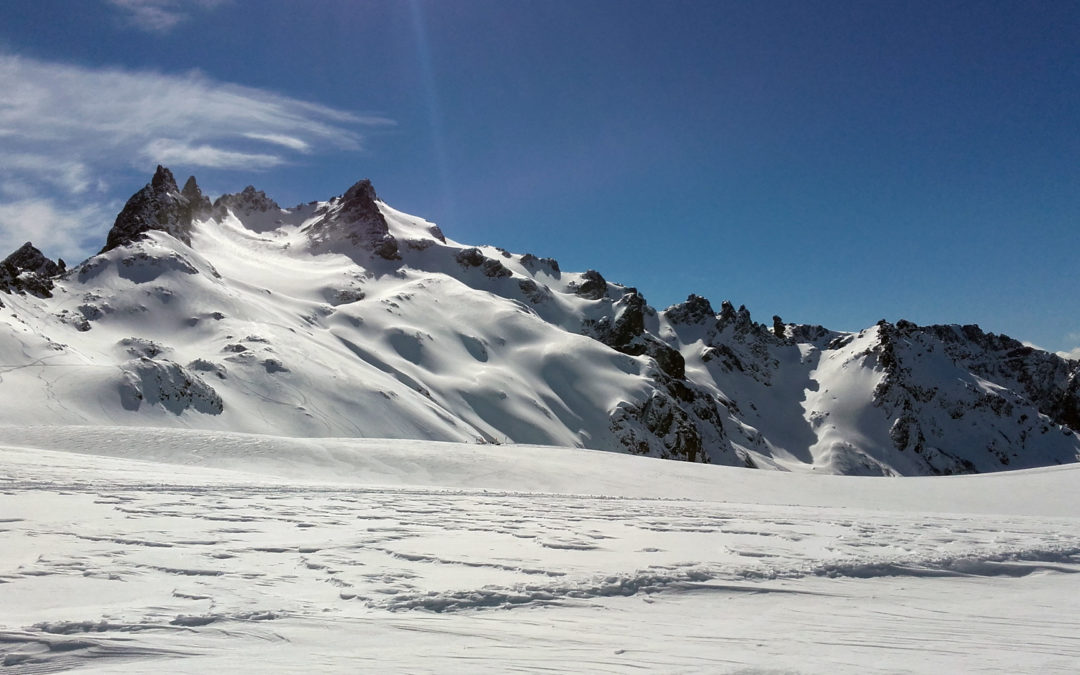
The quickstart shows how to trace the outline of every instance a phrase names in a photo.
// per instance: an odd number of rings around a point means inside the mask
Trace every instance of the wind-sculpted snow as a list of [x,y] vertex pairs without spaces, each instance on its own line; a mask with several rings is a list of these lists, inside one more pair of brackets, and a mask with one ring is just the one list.
[[[867,475],[915,475],[987,472],[1076,462],[1080,453],[1080,364],[968,326],[918,326],[901,320],[849,334],[814,326],[756,322],[747,308],[692,295],[683,303],[657,311],[638,290],[594,271],[565,272],[554,259],[455,242],[431,222],[397,211],[378,198],[370,181],[362,180],[332,199],[284,209],[254,186],[210,202],[192,177],[180,190],[169,170],[160,166],[149,184],[132,196],[117,219],[102,252],[68,271],[27,243],[0,268],[0,374],[8,392],[0,422],[158,426],[269,433],[297,437],[381,437],[478,443],[530,443],[580,447],[720,465]],[[124,340],[161,346],[163,356],[116,348]],[[148,381],[132,356],[160,361]]]
[[[52,672],[80,667],[118,671],[206,672],[220,670],[340,670],[371,662],[382,672],[504,672],[512,667],[554,671],[662,669],[721,672],[768,667],[814,672],[912,671],[1069,672],[1080,658],[1079,525],[1073,468],[992,476],[892,480],[755,472],[554,448],[524,448],[501,464],[497,456],[516,451],[495,446],[275,439],[176,430],[142,436],[137,429],[0,428],[0,526],[6,545],[0,553],[0,659],[11,672]],[[1006,486],[1012,492],[989,514],[993,494]]]

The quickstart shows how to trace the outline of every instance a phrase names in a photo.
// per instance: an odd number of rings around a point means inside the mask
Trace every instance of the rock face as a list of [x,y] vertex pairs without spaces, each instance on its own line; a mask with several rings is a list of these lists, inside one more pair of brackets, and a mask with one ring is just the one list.
[[150,183],[130,198],[117,218],[107,237],[102,253],[134,241],[150,230],[162,231],[189,245],[193,218],[207,214],[210,201],[204,197],[193,176],[189,179],[181,193],[170,170],[159,165]]
[[495,278],[504,278],[512,276],[512,272],[499,261],[491,258],[487,258],[479,248],[474,247],[462,250],[455,258],[459,264],[465,267],[477,267],[481,268],[485,276]]
[[[332,201],[320,220],[308,226],[307,231],[316,250],[333,250],[344,253],[348,247],[363,249],[385,260],[401,260],[397,238],[390,234],[388,224],[377,203],[378,199],[370,180],[363,179],[349,188],[343,196]],[[441,237],[442,232],[432,232],[432,236]]]
[[[1079,461],[1080,451],[1080,364],[971,326],[918,326],[908,321],[882,322],[857,333],[832,331],[821,326],[755,321],[747,308],[725,300],[717,308],[699,294],[658,312],[639,292],[592,271],[564,273],[554,259],[454,243],[431,223],[396,211],[379,201],[369,180],[359,181],[338,197],[285,210],[254,186],[210,202],[192,177],[179,190],[169,170],[160,166],[150,183],[133,195],[117,219],[103,252],[68,271],[28,243],[0,263],[0,294],[25,294],[0,315],[1,345],[15,345],[6,358],[66,367],[6,369],[4,385],[21,394],[0,407],[0,423],[123,423],[173,425],[301,436],[381,436],[458,441],[573,445],[695,462],[866,475],[918,475],[994,471]],[[204,251],[204,235],[228,233],[230,246]],[[259,236],[236,236],[241,227]]]
[[[226,209],[231,210],[238,216],[243,217],[258,213],[269,213],[280,211],[280,206],[262,191],[256,190],[254,186],[248,185],[239,193],[223,195],[216,200],[212,207],[216,215],[221,216]],[[184,189],[184,194],[187,195],[189,185],[194,185],[194,177],[191,177]],[[209,207],[209,199],[203,198],[207,207]]]
[[[631,289],[613,304],[614,313],[612,317],[605,316],[597,320],[586,320],[583,333],[596,339],[619,352],[633,356],[647,355],[654,358],[665,374],[676,379],[683,379],[685,372],[685,363],[681,354],[675,349],[653,335],[646,332],[645,325],[646,314],[656,317],[656,311],[647,305],[644,297],[635,290]],[[591,295],[599,292],[599,282],[589,281],[597,284],[586,294]],[[607,293],[607,283],[603,282],[603,293]],[[583,284],[576,292],[580,295],[586,295],[582,293]],[[599,277],[597,272],[594,278]]]
[[[898,450],[918,454],[934,473],[965,473],[993,468],[994,463],[1006,468],[1022,457],[1040,438],[1059,428],[1074,430],[1080,427],[1080,398],[1077,384],[1080,364],[1028,347],[1010,337],[984,333],[977,325],[921,327],[905,320],[893,324],[883,321],[876,326],[879,338],[871,352],[884,374],[873,393],[873,402],[891,417],[890,437]],[[961,438],[984,447],[990,466],[980,465],[961,452]],[[935,361],[936,377],[927,377],[927,361]],[[1002,424],[992,432],[984,422],[988,417]],[[957,430],[969,426],[975,427],[962,434]]]
[[217,415],[223,411],[223,403],[217,392],[193,372],[173,362],[142,357],[123,364],[119,392],[122,406],[129,411],[137,411],[143,406],[158,406],[175,415],[180,415],[190,408],[202,414]]
[[602,275],[595,270],[587,270],[582,276],[582,280],[576,291],[576,294],[586,299],[597,300],[603,297],[607,292],[608,286],[606,281]]
[[63,273],[67,267],[62,259],[55,262],[49,259],[30,242],[27,242],[0,263],[0,290],[8,292],[27,293],[41,297],[50,297],[53,286],[53,279]]

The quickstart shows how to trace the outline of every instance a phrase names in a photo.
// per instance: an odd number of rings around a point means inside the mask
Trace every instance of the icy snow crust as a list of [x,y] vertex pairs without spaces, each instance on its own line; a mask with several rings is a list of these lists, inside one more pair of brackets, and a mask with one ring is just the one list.
[[[681,306],[655,312],[634,290],[589,274],[565,272],[552,260],[447,240],[435,225],[374,200],[371,185],[361,182],[342,197],[283,210],[252,187],[198,213],[182,240],[157,229],[90,259],[58,279],[49,298],[4,293],[0,322],[0,375],[6,393],[0,423],[171,427],[309,437],[401,438],[468,443],[511,443],[579,447],[730,465],[849,474],[890,475],[995,471],[1076,462],[1080,435],[1054,422],[1018,393],[1020,384],[990,382],[944,354],[939,340],[905,338],[891,347],[907,363],[920,364],[914,377],[886,369],[880,326],[853,335],[817,329],[813,338],[775,338],[743,312],[680,318]],[[790,335],[813,327],[786,326]],[[635,303],[645,309],[631,321]]]
[[972,476],[892,479],[746,471],[567,448],[356,439],[302,439],[164,428],[0,426],[0,658],[4,672],[411,672],[809,672],[1075,672],[1080,656],[1080,516],[1079,465]]

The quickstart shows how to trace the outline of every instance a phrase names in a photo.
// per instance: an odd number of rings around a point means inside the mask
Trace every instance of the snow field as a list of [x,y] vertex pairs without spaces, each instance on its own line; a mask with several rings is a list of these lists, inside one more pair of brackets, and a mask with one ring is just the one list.
[[164,429],[5,427],[0,430],[0,652],[5,672],[51,672],[73,669],[108,672],[306,671],[461,672],[553,671],[806,672],[1071,672],[1080,662],[1080,521],[1073,468],[932,479],[877,479],[745,471],[570,449],[337,439],[293,439]]

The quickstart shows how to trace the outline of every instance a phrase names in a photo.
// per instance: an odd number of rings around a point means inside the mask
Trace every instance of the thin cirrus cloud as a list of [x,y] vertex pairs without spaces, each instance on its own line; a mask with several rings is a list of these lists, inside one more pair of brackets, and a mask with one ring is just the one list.
[[31,241],[48,255],[76,261],[85,255],[94,244],[87,231],[86,223],[107,222],[107,203],[93,203],[81,206],[63,206],[49,198],[28,198],[0,203],[0,245],[5,254],[14,250],[25,242]]
[[[363,131],[395,124],[382,116],[360,115],[263,90],[220,82],[199,73],[177,75],[112,68],[99,69],[0,54],[0,139],[0,253],[19,245],[35,230],[41,230],[34,242],[50,240],[68,257],[81,253],[80,237],[67,231],[74,227],[88,228],[77,220],[93,216],[118,197],[108,193],[111,180],[129,168],[143,172],[148,164],[169,163],[188,169],[203,167],[248,172],[273,168],[322,151],[361,150],[364,139]],[[93,223],[97,235],[106,223]],[[27,225],[27,216],[41,226]]]
[[210,10],[224,3],[224,0],[106,0],[106,3],[119,12],[125,24],[139,30],[155,33],[166,33],[187,20],[196,12]]

